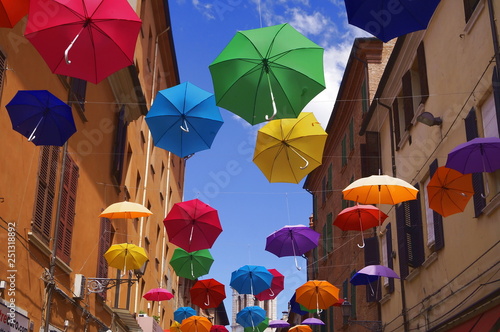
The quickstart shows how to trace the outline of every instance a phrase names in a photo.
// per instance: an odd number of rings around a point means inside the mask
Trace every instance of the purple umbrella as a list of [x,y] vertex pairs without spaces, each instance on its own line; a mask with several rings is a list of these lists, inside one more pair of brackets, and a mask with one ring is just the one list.
[[366,285],[370,283],[379,279],[379,277],[399,278],[399,276],[391,269],[382,265],[368,265],[354,274],[350,281],[353,285]]
[[[312,249],[317,248],[320,234],[309,227],[302,225],[287,225],[269,235],[266,239],[266,245],[265,249],[279,257],[292,256],[300,256]],[[295,263],[298,270],[302,270],[298,265],[296,258],[295,257]]]
[[289,327],[290,325],[287,321],[281,320],[271,320],[270,322],[269,320],[269,325],[267,325],[271,328],[282,328]]
[[317,318],[308,318],[304,320],[303,320],[301,324],[306,325],[325,325],[325,323],[321,320]]

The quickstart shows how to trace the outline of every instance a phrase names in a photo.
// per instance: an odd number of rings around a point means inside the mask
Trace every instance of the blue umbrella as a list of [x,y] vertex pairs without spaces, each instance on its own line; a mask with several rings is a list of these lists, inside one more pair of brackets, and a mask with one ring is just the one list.
[[273,277],[272,273],[270,273],[264,266],[245,265],[237,270],[232,272],[230,286],[236,290],[240,294],[252,294],[256,295],[265,290],[270,288]]
[[362,29],[374,35],[384,42],[386,42],[396,37],[416,31],[426,29],[429,22],[440,0],[400,0],[396,1],[392,0],[345,0],[345,4],[349,23]]
[[20,133],[36,145],[47,145],[62,146],[68,139],[72,135],[76,132],[76,128],[72,114],[71,107],[66,104],[48,91],[44,90],[20,90],[6,106],[14,130]]
[[189,307],[181,307],[174,311],[174,320],[180,323],[185,319],[189,317],[197,315],[197,313],[193,308]]
[[151,108],[145,118],[156,146],[169,151],[180,157],[185,157],[199,151],[205,150],[210,148],[215,137],[223,122],[220,112],[215,103],[215,99],[214,95],[188,82],[163,90],[159,91]]
[[266,319],[266,311],[258,306],[250,306],[244,308],[236,314],[236,320],[237,323],[244,327],[254,327],[258,325]]

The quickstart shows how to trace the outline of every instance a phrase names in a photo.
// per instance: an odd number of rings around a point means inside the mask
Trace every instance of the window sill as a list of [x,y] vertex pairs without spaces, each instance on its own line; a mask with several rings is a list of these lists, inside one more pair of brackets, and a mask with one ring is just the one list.
[[464,28],[463,35],[462,33],[461,37],[469,34],[478,19],[479,16],[483,10],[485,6],[485,0],[480,0],[482,1],[479,1],[473,13],[467,22]]
[[438,256],[436,252],[433,252],[432,254],[428,256],[426,260],[423,262],[422,266],[427,269],[430,266],[437,260]]
[[388,293],[384,295],[379,301],[380,304],[382,305],[386,303],[390,300],[391,296],[391,293]]
[[406,278],[405,280],[407,281],[411,281],[417,277],[420,273],[420,269],[418,268],[416,268],[412,270]]
[[405,131],[400,140],[400,141],[397,146],[398,150],[400,150],[408,141],[410,137],[410,134],[408,130],[405,130]]
[[[52,253],[52,250],[44,243],[42,241],[39,237],[32,232],[30,232],[32,231],[28,232],[28,241],[38,248],[42,253],[48,257],[51,257]],[[69,275],[74,271],[66,264],[60,258],[56,257],[56,265],[64,272]]]
[[500,193],[498,193],[490,200],[482,211],[486,216],[488,216],[494,212],[500,205]]

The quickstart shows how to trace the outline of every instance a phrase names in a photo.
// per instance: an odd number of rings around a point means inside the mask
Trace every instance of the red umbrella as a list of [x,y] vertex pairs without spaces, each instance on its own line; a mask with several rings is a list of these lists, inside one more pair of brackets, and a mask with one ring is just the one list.
[[211,330],[210,328],[210,332],[228,332],[227,328],[225,326],[219,325],[212,325]]
[[270,300],[276,298],[276,297],[284,288],[284,277],[280,272],[275,269],[268,269],[268,270],[273,276],[270,289],[267,289],[256,295],[255,296],[259,301]]
[[203,309],[215,308],[226,298],[225,287],[223,284],[214,279],[206,279],[197,281],[190,290],[191,299],[192,303],[198,306]]
[[164,223],[170,242],[180,247],[188,252],[211,248],[217,238],[222,230],[217,211],[208,205],[197,199],[196,199],[175,204],[174,205],[164,220]]
[[370,228],[378,226],[388,217],[385,213],[381,212],[377,207],[370,205],[355,205],[357,206],[350,207],[343,210],[339,213],[333,223],[337,227],[344,231],[353,230],[361,231],[362,238],[363,244],[361,245],[358,244],[358,247],[363,248],[365,244],[364,239],[363,231]]
[[29,0],[0,0],[0,27],[13,28],[22,18],[28,14]]
[[[133,64],[133,57],[138,34],[142,23],[133,9],[126,0],[43,0],[30,2],[29,17],[25,32],[25,36],[34,46],[41,55],[53,73],[79,78],[96,84],[116,71]],[[47,17],[46,8],[57,14]]]
[[155,288],[150,290],[143,295],[143,299],[144,298],[149,301],[163,301],[172,299],[175,296],[167,290],[162,288]]

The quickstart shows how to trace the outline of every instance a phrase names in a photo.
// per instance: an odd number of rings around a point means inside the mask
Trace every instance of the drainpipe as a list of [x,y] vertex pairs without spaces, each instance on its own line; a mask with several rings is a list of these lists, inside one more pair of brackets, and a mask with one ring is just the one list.
[[396,178],[396,173],[395,152],[395,147],[394,136],[393,111],[391,107],[382,103],[378,98],[376,100],[378,105],[382,106],[388,110],[389,116],[390,133],[391,149],[391,158],[392,176]]
[[54,291],[56,287],[54,278],[56,263],[57,245],[57,241],[59,234],[59,222],[61,210],[62,193],[63,189],[64,181],[64,175],[66,166],[66,162],[65,162],[67,154],[68,143],[66,141],[63,147],[62,161],[62,165],[60,175],[59,192],[58,192],[56,212],[54,232],[53,243],[51,258],[49,266],[49,275],[48,279],[46,303],[45,318],[44,331],[47,332],[49,331],[50,318],[51,314],[51,308],[52,296]]
[[[167,168],[166,189],[165,199],[164,216],[166,216],[168,211],[169,205],[170,194],[169,189],[170,176],[171,152],[168,152],[167,164]],[[166,228],[162,227],[163,231],[162,246],[162,252],[161,271],[160,288],[163,288],[163,276],[165,273],[165,267],[166,251],[165,249],[167,245],[167,239]],[[159,304],[158,309],[158,316],[161,316],[161,309]],[[168,287],[165,284],[164,288]]]

